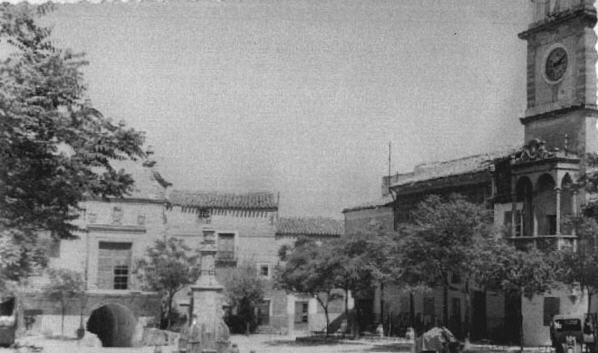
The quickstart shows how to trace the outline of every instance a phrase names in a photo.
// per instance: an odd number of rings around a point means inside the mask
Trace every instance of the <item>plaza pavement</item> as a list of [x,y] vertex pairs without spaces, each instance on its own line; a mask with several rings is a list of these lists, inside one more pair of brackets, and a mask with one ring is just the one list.
[[[273,335],[232,335],[231,342],[237,344],[241,353],[249,353],[253,351],[257,353],[382,353],[410,352],[404,342],[389,338],[381,340],[350,340],[328,343],[322,342],[316,343],[298,342],[292,337]],[[75,341],[64,341],[53,339],[46,339],[42,337],[28,337],[21,341],[43,348],[43,353],[120,353],[155,353],[155,347],[115,348],[91,347],[84,346]],[[518,352],[519,347],[512,347],[472,346],[471,353],[513,353]],[[0,353],[12,353],[16,352],[23,353],[34,352],[24,347],[19,349],[0,348]],[[173,353],[177,352],[174,346],[160,347],[162,353]],[[544,353],[543,349],[525,349],[525,353]]]

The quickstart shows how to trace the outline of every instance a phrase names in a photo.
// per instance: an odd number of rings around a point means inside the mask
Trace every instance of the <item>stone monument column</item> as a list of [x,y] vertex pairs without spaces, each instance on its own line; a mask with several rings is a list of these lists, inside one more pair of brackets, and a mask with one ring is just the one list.
[[193,315],[196,319],[197,324],[200,331],[200,351],[191,353],[222,353],[227,352],[230,344],[229,337],[229,330],[223,319],[224,312],[222,308],[223,304],[223,288],[218,282],[215,275],[215,256],[217,252],[215,234],[214,229],[203,228],[203,239],[200,250],[201,256],[201,270],[200,275],[195,284],[191,286],[191,291],[193,306]]

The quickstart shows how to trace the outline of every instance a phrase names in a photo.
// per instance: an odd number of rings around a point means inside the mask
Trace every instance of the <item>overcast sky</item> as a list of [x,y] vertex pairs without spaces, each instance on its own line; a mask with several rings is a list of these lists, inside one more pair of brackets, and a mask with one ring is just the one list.
[[523,129],[519,121],[525,107],[525,43],[516,36],[527,27],[530,18],[528,0],[416,0],[408,1],[386,0],[262,0],[206,1],[181,1],[60,5],[44,22],[54,25],[54,39],[58,45],[85,52],[90,63],[85,72],[91,100],[106,115],[147,132],[148,144],[153,144],[162,174],[179,189],[280,192],[282,216],[342,216],[341,209],[380,197],[380,179],[388,171],[388,143],[392,141],[392,170],[406,172],[418,163],[455,158],[522,144]]

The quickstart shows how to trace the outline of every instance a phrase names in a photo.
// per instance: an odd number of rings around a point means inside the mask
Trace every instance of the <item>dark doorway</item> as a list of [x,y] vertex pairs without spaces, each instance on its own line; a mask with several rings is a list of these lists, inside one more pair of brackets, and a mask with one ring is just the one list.
[[372,299],[358,299],[356,305],[357,322],[359,326],[359,331],[371,331],[375,329],[375,315],[373,311],[373,307],[374,303]]
[[117,304],[108,304],[98,308],[92,312],[87,322],[87,330],[97,335],[104,347],[133,347],[133,338],[135,331],[137,321],[134,315],[127,307]]
[[503,332],[504,336],[502,339],[506,342],[514,344],[519,344],[520,342],[521,312],[521,295],[515,292],[505,293],[505,319]]
[[472,299],[472,311],[471,334],[471,339],[476,340],[487,338],[487,324],[486,301],[486,293],[481,291],[474,291]]

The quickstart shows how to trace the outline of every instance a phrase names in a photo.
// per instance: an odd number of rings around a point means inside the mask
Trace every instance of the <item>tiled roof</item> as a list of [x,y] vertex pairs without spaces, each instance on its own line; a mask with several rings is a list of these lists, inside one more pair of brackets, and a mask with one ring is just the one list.
[[[134,181],[132,189],[128,194],[123,197],[125,199],[134,199],[156,201],[162,202],[166,200],[166,190],[172,183],[167,182],[154,167],[146,167],[139,161],[126,160],[124,161],[112,161],[110,162],[113,168],[117,171],[123,169],[126,173],[130,174]],[[99,169],[96,171],[101,174],[102,170]]]
[[392,203],[394,199],[390,196],[392,195],[388,195],[386,196],[374,201],[366,202],[362,203],[358,205],[343,209],[343,213],[347,212],[363,210],[368,209],[372,209],[386,206]]
[[423,181],[427,181],[446,177],[487,171],[491,171],[493,167],[493,161],[500,158],[504,158],[515,152],[515,147],[498,151],[465,157],[453,160],[429,163],[419,165],[414,168],[413,172],[398,175],[398,181],[391,186],[403,186]]
[[316,218],[279,218],[277,224],[276,235],[283,235],[298,236],[302,235],[309,236],[341,236],[344,232],[344,225],[342,221],[330,218],[325,218],[320,217]]
[[214,192],[187,191],[179,190],[173,190],[169,196],[170,203],[177,206],[202,208],[257,209],[278,209],[278,204],[277,197],[274,193],[268,192],[236,193]]

